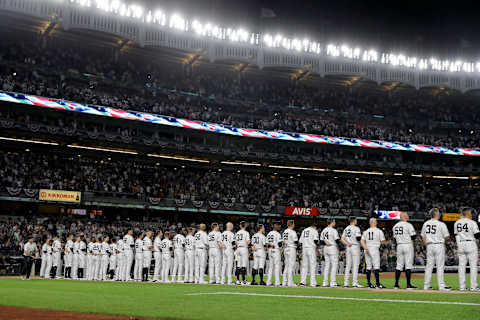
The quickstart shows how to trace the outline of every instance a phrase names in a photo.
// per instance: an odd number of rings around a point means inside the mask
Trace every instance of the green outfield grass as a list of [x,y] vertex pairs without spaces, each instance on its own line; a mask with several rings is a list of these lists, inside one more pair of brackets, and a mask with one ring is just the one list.
[[[416,291],[401,291],[393,292],[380,290],[311,288],[284,288],[247,286],[197,285],[145,283],[92,282],[84,281],[52,280],[40,280],[22,281],[18,279],[0,278],[0,305],[15,306],[81,312],[150,317],[165,317],[181,319],[257,319],[261,318],[278,320],[307,319],[353,319],[357,320],[368,319],[436,319],[478,319],[480,315],[480,293],[464,293],[452,292],[448,293]],[[314,296],[343,298],[366,299],[412,300],[443,302],[446,304],[416,303],[411,301],[403,303],[391,301],[349,300],[318,299]],[[447,285],[458,288],[458,279],[456,275],[446,275]],[[383,283],[391,289],[393,285],[392,279],[383,279]],[[423,279],[413,279],[414,284],[423,288]],[[271,295],[269,296],[233,295],[228,293]],[[213,295],[190,295],[197,293],[221,293]],[[471,303],[477,305],[460,305],[452,303]],[[343,283],[343,279],[339,277],[338,283]],[[360,283],[365,286],[365,279]]]

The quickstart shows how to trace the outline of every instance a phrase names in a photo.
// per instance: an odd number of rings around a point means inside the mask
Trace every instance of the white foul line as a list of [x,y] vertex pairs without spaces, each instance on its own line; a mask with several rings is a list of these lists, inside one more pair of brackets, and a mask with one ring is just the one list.
[[320,299],[327,300],[339,300],[356,301],[379,302],[406,303],[428,304],[451,305],[474,306],[480,306],[480,303],[455,302],[443,301],[436,301],[414,300],[406,300],[384,299],[376,299],[348,297],[321,296],[288,295],[272,294],[249,293],[245,292],[206,292],[204,293],[193,293],[185,294],[190,296],[205,295],[237,295],[254,296],[271,297],[294,298]]

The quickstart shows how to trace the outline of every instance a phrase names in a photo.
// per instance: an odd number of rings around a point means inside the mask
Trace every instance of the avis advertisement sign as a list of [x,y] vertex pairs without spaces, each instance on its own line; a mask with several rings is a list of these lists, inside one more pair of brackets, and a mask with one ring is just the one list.
[[317,208],[299,207],[294,207],[287,206],[285,209],[284,215],[287,216],[318,216],[318,210]]

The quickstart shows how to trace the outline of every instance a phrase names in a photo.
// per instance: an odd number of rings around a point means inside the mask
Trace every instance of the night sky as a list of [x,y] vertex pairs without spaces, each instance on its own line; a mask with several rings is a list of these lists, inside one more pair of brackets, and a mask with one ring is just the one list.
[[[358,45],[382,50],[392,50],[396,52],[424,56],[452,57],[480,59],[480,23],[478,5],[473,1],[457,0],[446,5],[444,1],[421,0],[414,1],[408,0],[387,2],[368,0],[364,1],[344,0],[323,1],[281,0],[139,0],[151,7],[160,7],[170,11],[175,10],[190,16],[213,21],[220,24],[242,26],[252,31],[265,30],[275,34],[280,33],[286,36],[307,37],[328,42],[346,43],[353,46]],[[259,19],[261,7],[272,9],[278,17],[271,19]]]

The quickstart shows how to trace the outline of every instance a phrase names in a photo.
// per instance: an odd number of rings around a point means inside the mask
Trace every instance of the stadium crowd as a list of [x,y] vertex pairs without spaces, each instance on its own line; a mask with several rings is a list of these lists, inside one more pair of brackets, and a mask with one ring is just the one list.
[[123,195],[129,194],[137,198],[151,197],[173,199],[218,201],[229,203],[256,204],[275,206],[282,205],[333,208],[354,208],[364,210],[381,210],[425,211],[430,207],[435,206],[440,208],[445,212],[455,212],[464,203],[470,203],[473,207],[478,205],[480,194],[478,190],[467,183],[434,182],[430,183],[422,178],[398,179],[386,179],[382,176],[378,178],[373,177],[363,178],[347,176],[329,176],[276,174],[271,172],[256,172],[228,170],[217,167],[198,168],[181,165],[167,165],[139,158],[130,159],[97,157],[75,154],[31,152],[12,152],[0,151],[0,187],[4,193],[6,188],[49,189],[100,192]]
[[134,57],[122,57],[117,61],[107,55],[59,44],[43,48],[32,44],[21,44],[17,42],[13,45],[6,43],[0,47],[0,88],[4,90],[65,99],[74,101],[212,122],[239,127],[339,136],[454,147],[478,147],[480,131],[475,125],[480,118],[477,99],[467,96],[440,94],[436,96],[419,91],[404,93],[383,92],[378,90],[337,87],[320,88],[307,84],[253,77],[230,72],[217,73],[203,69],[193,72],[186,72],[180,68],[169,68],[169,72],[164,72],[166,67],[152,63],[138,63]]

